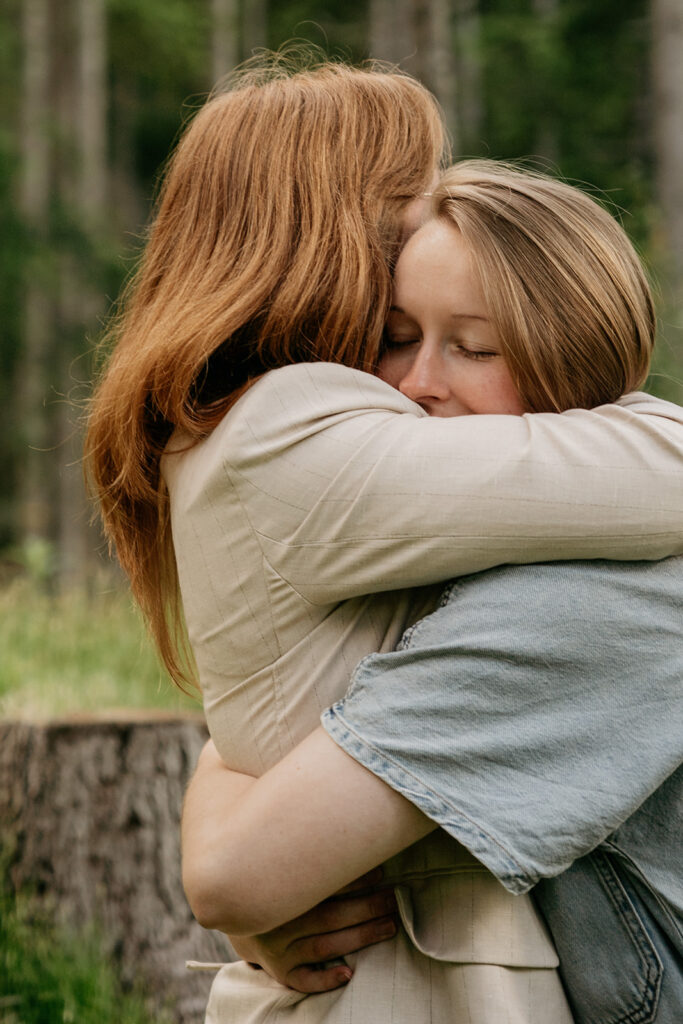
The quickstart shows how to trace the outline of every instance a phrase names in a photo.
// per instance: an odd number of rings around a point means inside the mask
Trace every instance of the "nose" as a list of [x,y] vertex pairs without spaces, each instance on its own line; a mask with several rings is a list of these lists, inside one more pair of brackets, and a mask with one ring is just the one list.
[[427,406],[434,402],[445,401],[449,396],[446,374],[442,355],[438,346],[430,343],[425,339],[420,345],[409,368],[399,384],[399,391],[416,403]]

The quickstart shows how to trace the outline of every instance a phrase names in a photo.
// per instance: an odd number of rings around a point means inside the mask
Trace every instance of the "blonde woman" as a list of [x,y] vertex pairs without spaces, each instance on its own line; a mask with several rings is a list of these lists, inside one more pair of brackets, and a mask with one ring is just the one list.
[[[542,880],[538,898],[565,960],[563,974],[577,1021],[641,1019],[674,1024],[683,1005],[683,881],[676,869],[678,828],[668,824],[682,793],[683,723],[678,693],[683,657],[680,615],[681,558],[651,565],[597,562],[511,567],[463,580],[449,590],[440,609],[409,630],[397,653],[370,657],[357,668],[348,698],[323,715],[323,727],[256,783],[228,772],[210,744],[188,795],[185,820],[185,860],[190,900],[208,924],[237,932],[264,930],[303,910],[304,917],[257,939],[238,941],[238,949],[287,983],[310,992],[351,980],[358,1006],[364,985],[369,1020],[391,1019],[379,975],[367,979],[363,957],[313,972],[305,960],[346,954],[379,937],[387,909],[375,895],[334,901],[305,914],[315,901],[441,825],[514,893],[525,892]],[[508,430],[533,431],[534,418],[515,422],[533,402],[592,406],[604,388],[622,387],[647,364],[654,332],[649,292],[636,256],[618,225],[587,196],[559,182],[483,160],[451,168],[435,191],[434,217],[410,239],[398,262],[379,375],[433,417],[504,414]],[[399,858],[385,867],[384,883],[397,882],[403,920],[437,962],[472,942],[472,930],[459,931],[472,889],[471,877],[452,889],[445,919],[443,872],[423,872],[417,918]],[[449,982],[416,1020],[481,1019],[463,1001],[452,964]],[[467,984],[489,1008],[496,998],[496,973],[470,965]],[[518,1020],[513,971],[499,1013]],[[214,1019],[222,1019],[220,975],[214,993]],[[538,1019],[556,1019],[547,1004]]]
[[[315,727],[320,711],[343,694],[353,665],[371,651],[391,651],[405,627],[435,605],[444,579],[504,562],[595,556],[657,558],[680,550],[679,413],[649,397],[572,417],[540,417],[530,436],[488,417],[473,429],[469,420],[434,420],[375,375],[391,290],[390,271],[409,223],[410,204],[429,189],[442,148],[441,124],[431,96],[406,76],[330,65],[285,76],[280,72],[244,78],[234,91],[213,98],[191,123],[171,161],[145,255],[115,328],[116,347],[94,400],[88,443],[89,464],[107,528],[172,675],[183,677],[177,629],[180,594],[212,736],[229,767],[258,776],[275,764]],[[417,1010],[456,984],[472,1020],[500,1021],[500,1007],[515,1005],[519,1021],[571,1019],[555,970],[556,954],[529,900],[511,900],[458,844],[429,838],[401,869],[415,920],[432,901],[431,878],[442,878],[441,921],[447,921],[467,884],[469,950],[445,948],[441,959],[419,949],[419,928],[360,956],[353,985],[311,1002],[244,968],[219,977],[219,1019],[367,1020],[378,1005],[378,1019],[415,1021]],[[635,360],[626,388],[638,386],[647,362]],[[477,979],[495,979],[496,998],[483,998]],[[575,450],[571,482],[561,457]]]

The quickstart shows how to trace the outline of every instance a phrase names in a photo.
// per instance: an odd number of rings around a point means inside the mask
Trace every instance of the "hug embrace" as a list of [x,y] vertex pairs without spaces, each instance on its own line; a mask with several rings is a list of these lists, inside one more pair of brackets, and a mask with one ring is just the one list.
[[389,69],[328,64],[290,69],[278,58],[247,69],[198,111],[169,164],[147,246],[112,328],[114,350],[93,400],[87,446],[88,466],[107,530],[172,676],[198,681],[211,734],[187,796],[183,828],[184,881],[190,904],[201,923],[227,932],[243,960],[218,970],[206,1014],[209,1024],[416,1024],[678,1024],[683,1017],[683,881],[681,877],[683,410],[642,392],[656,333],[651,295],[640,261],[618,222],[586,193],[549,176],[491,161],[463,161],[445,169],[443,128],[436,102],[415,80]]

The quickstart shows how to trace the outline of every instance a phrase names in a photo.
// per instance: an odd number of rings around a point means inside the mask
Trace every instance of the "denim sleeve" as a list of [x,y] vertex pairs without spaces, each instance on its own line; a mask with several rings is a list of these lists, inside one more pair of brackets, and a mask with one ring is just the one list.
[[632,814],[676,768],[683,757],[682,681],[683,677],[683,558],[655,563],[574,562],[505,567],[458,580],[446,592],[441,608],[410,629],[395,653],[368,656],[358,666],[346,698],[322,714],[323,727],[342,748],[419,807],[481,860],[511,892],[524,893],[543,877],[554,876],[595,847]]

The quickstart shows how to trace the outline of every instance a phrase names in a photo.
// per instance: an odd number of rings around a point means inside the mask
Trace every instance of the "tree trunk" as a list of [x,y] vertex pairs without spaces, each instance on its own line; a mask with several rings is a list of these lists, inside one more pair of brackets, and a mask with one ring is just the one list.
[[683,60],[683,0],[653,0],[651,7],[652,37],[652,120],[654,137],[655,179],[658,219],[654,239],[657,252],[661,284],[660,307],[660,336],[654,359],[654,372],[658,375],[659,392],[672,401],[683,402]]
[[447,125],[452,138],[454,151],[458,148],[458,130],[456,107],[456,83],[453,39],[452,0],[372,0],[370,7],[370,55],[375,58],[398,64],[425,84],[435,95],[442,107]]
[[104,0],[78,0],[78,46],[77,79],[78,83],[76,136],[78,151],[78,208],[88,228],[100,231],[106,214],[107,182],[107,147],[106,28],[106,10]]
[[179,1024],[198,1024],[202,1020],[212,975],[186,971],[185,960],[220,962],[232,958],[225,936],[203,930],[193,919],[183,894],[180,876],[179,821],[183,792],[207,733],[200,717],[124,714],[114,719],[74,719],[43,724],[0,722],[0,820],[9,851],[10,882],[18,889],[28,885],[54,912],[61,923],[77,927],[93,920],[99,924],[109,954],[117,959],[126,982],[141,977],[153,1005],[160,1006],[170,998]]
[[80,230],[80,193],[85,177],[81,170],[80,131],[87,102],[81,98],[80,64],[82,49],[79,0],[53,0],[52,19],[53,51],[61,55],[59,60],[54,60],[52,89],[55,117],[54,170],[55,206],[63,225],[68,225],[68,232],[62,231],[61,243],[57,246],[57,310],[56,325],[59,344],[54,353],[53,405],[55,413],[54,460],[58,474],[57,529],[57,578],[60,589],[65,590],[83,583],[84,573],[83,515],[84,507],[78,470],[78,436],[72,408],[73,394],[73,374],[78,354],[84,347],[81,343],[83,328],[81,313],[83,285],[79,260],[72,244],[73,232]]
[[453,153],[457,154],[461,148],[461,143],[457,112],[457,84],[455,64],[453,15],[452,0],[429,0],[426,19],[427,43],[422,61],[423,80],[434,93],[442,107],[451,138]]
[[415,28],[415,0],[370,0],[370,57],[400,65],[415,74],[414,69],[410,66],[415,57],[417,46]]
[[244,0],[242,12],[243,34],[243,57],[249,57],[255,49],[266,47],[268,43],[268,0]]
[[211,69],[212,85],[233,69],[239,61],[239,7],[238,0],[211,0]]
[[70,56],[58,63],[55,92],[58,98],[57,182],[62,216],[73,225],[74,237],[81,236],[82,253],[67,244],[61,247],[59,273],[59,311],[62,343],[60,347],[58,373],[60,396],[58,411],[59,463],[59,583],[62,590],[85,587],[93,574],[99,537],[89,526],[90,510],[85,493],[81,463],[82,438],[81,425],[83,401],[91,374],[90,358],[86,352],[103,310],[103,299],[96,282],[91,279],[92,261],[87,255],[88,249],[95,251],[106,221],[107,169],[106,11],[104,0],[61,0],[58,26],[64,34],[61,52]]
[[[554,164],[558,163],[560,154],[559,149],[558,128],[557,121],[552,112],[545,109],[538,114],[536,128],[536,141],[535,145],[536,153],[550,161]],[[558,0],[533,0],[533,12],[542,25],[546,35],[553,34],[558,13]],[[546,80],[546,88],[550,87],[550,82]],[[548,71],[546,66],[543,71]]]
[[480,15],[479,10],[479,0],[456,0],[456,58],[458,93],[457,98],[460,150],[466,152],[477,152],[481,144],[484,120],[483,99]]
[[652,0],[653,49],[654,135],[656,162],[656,178],[658,197],[662,213],[662,224],[672,280],[674,307],[680,310],[683,303],[683,35],[683,0]]
[[49,105],[49,40],[47,0],[24,0],[22,12],[23,62],[21,150],[21,209],[32,238],[32,257],[29,261],[24,291],[23,347],[18,360],[16,394],[17,422],[22,424],[23,448],[19,479],[18,521],[23,543],[49,538],[51,517],[51,494],[46,453],[52,442],[46,405],[48,385],[48,360],[54,326],[52,304],[41,259],[46,246],[50,186],[48,117]]
[[369,53],[372,58],[388,60],[388,44],[393,25],[392,10],[392,4],[387,0],[370,0],[369,9]]

